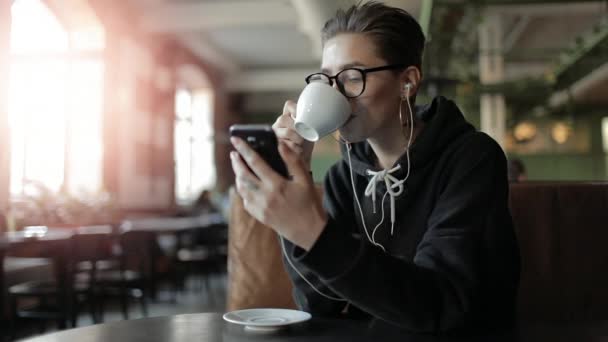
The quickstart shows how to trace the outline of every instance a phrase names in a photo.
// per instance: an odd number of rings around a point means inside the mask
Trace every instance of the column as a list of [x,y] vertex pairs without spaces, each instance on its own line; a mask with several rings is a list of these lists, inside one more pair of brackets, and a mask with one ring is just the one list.
[[4,212],[7,208],[8,202],[10,183],[10,143],[8,123],[8,89],[9,75],[8,71],[9,59],[10,35],[11,17],[10,12],[12,1],[1,0],[0,3],[0,212]]
[[[479,26],[479,46],[480,54],[479,59],[480,77],[481,86],[501,83],[504,79],[503,41],[502,26],[502,21],[499,14],[492,13],[485,16],[483,23]],[[481,130],[489,135],[493,138],[504,148],[504,138],[506,129],[505,125],[506,121],[506,111],[504,95],[496,93],[483,93],[480,98]]]

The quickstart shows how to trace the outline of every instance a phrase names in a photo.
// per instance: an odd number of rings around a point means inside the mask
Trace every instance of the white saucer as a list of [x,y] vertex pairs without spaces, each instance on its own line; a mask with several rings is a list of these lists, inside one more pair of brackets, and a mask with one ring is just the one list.
[[240,310],[229,312],[223,315],[223,319],[234,324],[245,325],[245,328],[249,330],[270,331],[279,329],[279,328],[293,324],[300,323],[311,319],[311,315],[306,312],[296,310],[263,308],[261,309],[252,309]]

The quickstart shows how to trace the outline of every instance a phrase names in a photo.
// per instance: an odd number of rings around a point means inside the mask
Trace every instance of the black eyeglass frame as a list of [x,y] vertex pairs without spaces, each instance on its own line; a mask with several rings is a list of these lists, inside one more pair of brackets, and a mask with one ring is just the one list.
[[[335,81],[338,86],[338,88],[343,95],[348,98],[355,98],[360,96],[364,93],[366,86],[366,77],[368,73],[387,70],[401,69],[405,69],[407,67],[402,64],[391,64],[387,65],[378,67],[364,69],[360,68],[346,68],[342,70],[333,76],[330,76],[324,73],[314,73],[310,75],[305,78],[306,83],[309,84],[312,76],[318,75],[322,75],[326,77],[329,81],[329,85],[332,86]],[[362,75],[363,86],[361,91],[358,95],[354,96],[350,96],[346,94],[343,83],[338,80],[339,75],[348,70],[354,70],[359,71]]]

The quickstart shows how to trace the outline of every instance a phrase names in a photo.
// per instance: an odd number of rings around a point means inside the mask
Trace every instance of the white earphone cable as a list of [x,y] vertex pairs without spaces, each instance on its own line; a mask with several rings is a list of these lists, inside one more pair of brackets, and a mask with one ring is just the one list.
[[347,148],[347,152],[351,182],[351,184],[356,203],[358,207],[360,214],[363,227],[366,235],[368,239],[372,244],[381,248],[386,253],[385,247],[380,244],[375,242],[369,234],[366,224],[365,219],[359,199],[357,193],[354,183],[354,177],[352,169],[352,164],[350,151],[351,149],[350,143],[347,142],[346,146]]
[[[368,231],[362,209],[354,183],[354,176],[352,168],[351,152],[351,144],[347,140],[340,136],[340,140],[336,139],[339,143],[345,144],[347,151],[351,184],[356,203],[359,210],[364,231],[368,239],[372,245],[380,247],[385,252],[387,251],[383,245],[375,241],[374,237],[376,232],[383,222],[384,218],[384,202],[387,195],[391,194],[391,216],[392,220],[391,231],[391,236],[393,232],[395,218],[394,205],[394,196],[400,195],[402,188],[395,194],[392,193],[392,187],[402,187],[402,185],[409,177],[411,169],[410,154],[410,149],[412,141],[414,124],[413,119],[413,114],[411,104],[409,98],[409,87],[407,87],[406,102],[407,102],[410,118],[410,132],[406,149],[407,169],[406,175],[403,180],[393,184],[392,186],[387,181],[387,190],[384,195],[381,203],[382,209],[382,215],[381,220],[374,228],[371,235]],[[292,261],[286,251],[283,237],[279,235],[282,252],[289,264],[300,277],[316,292],[322,296],[331,300],[349,302],[345,299],[325,294],[314,286],[298,269]],[[400,102],[399,110],[400,120],[401,118],[401,104]],[[385,177],[391,175],[387,173]],[[373,181],[376,182],[375,178]]]
[[294,264],[287,253],[286,250],[283,237],[279,235],[279,237],[281,244],[282,251],[289,264],[300,277],[316,292],[322,296],[331,300],[338,301],[347,301],[346,299],[340,298],[325,294],[314,286],[298,269]]
[[[372,233],[372,244],[379,246],[385,251],[387,250],[379,243],[375,241],[375,236],[376,232],[382,224],[384,220],[384,202],[388,194],[391,198],[391,237],[394,233],[395,213],[395,198],[401,194],[403,190],[403,184],[406,182],[410,175],[411,170],[410,149],[412,142],[414,131],[414,126],[413,113],[409,97],[410,86],[406,86],[406,90],[407,92],[405,98],[408,108],[410,120],[409,122],[410,130],[406,150],[406,157],[407,165],[406,174],[403,180],[398,181],[389,174],[393,171],[396,171],[400,165],[390,170],[384,170],[380,172],[373,172],[368,169],[368,174],[373,174],[374,176],[370,181],[369,191],[366,190],[366,196],[370,191],[375,203],[375,184],[377,181],[384,180],[386,184],[387,189],[382,199],[381,203],[382,209],[380,222],[375,227]],[[399,111],[400,121],[403,127],[401,107],[402,107],[400,102]],[[392,190],[396,188],[399,189],[395,192]]]
[[349,167],[349,172],[350,176],[351,184],[355,198],[356,203],[359,211],[364,231],[370,243],[381,248],[385,251],[384,247],[382,245],[375,243],[372,237],[369,233],[366,224],[364,216],[360,202],[354,184],[354,175],[352,169],[352,163],[351,156],[350,152],[352,148],[350,142],[345,139],[341,136],[337,139],[334,138],[337,142],[345,145],[347,152],[347,156]]

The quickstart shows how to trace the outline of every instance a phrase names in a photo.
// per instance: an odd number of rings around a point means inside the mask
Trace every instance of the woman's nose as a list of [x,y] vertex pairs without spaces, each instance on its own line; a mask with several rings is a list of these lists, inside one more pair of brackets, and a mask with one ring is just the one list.
[[331,87],[337,90],[337,91],[342,92],[341,89],[341,88],[336,81],[334,81],[331,86],[333,86]]

